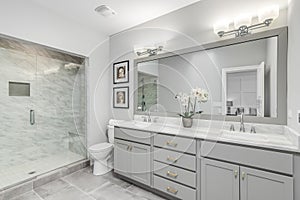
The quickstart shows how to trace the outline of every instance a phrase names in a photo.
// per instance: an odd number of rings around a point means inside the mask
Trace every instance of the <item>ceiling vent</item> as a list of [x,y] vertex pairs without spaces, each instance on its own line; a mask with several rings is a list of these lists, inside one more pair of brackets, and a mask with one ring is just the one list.
[[95,8],[95,11],[104,17],[110,17],[116,15],[116,12],[109,7],[105,5],[100,5],[102,6],[97,6],[99,7]]

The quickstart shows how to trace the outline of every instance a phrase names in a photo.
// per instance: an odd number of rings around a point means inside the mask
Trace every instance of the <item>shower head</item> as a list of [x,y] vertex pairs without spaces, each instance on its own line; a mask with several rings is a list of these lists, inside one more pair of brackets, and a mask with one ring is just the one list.
[[66,70],[71,70],[76,69],[76,70],[80,69],[82,65],[71,63],[67,63],[69,64],[65,64],[64,67]]

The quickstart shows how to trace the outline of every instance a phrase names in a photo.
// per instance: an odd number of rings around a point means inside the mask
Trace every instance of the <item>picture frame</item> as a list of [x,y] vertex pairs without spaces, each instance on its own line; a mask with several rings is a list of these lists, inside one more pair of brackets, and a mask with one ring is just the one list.
[[124,61],[118,62],[113,64],[113,83],[116,84],[125,83],[129,83],[129,60]]
[[128,86],[126,87],[117,87],[113,88],[113,108],[129,109],[129,88]]

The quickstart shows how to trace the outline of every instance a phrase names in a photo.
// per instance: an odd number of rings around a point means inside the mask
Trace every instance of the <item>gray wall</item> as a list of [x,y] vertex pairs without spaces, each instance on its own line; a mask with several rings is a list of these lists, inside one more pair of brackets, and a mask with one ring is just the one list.
[[300,17],[300,0],[291,0],[289,8],[289,39],[288,72],[288,109],[289,113],[288,124],[291,128],[296,129],[300,133],[300,126],[297,120],[297,111],[300,110],[300,92],[299,88],[300,82],[299,78],[300,72],[300,59],[299,55],[300,49],[300,37],[299,39],[300,31],[300,25],[299,21]]
[[112,66],[109,60],[109,40],[106,40],[97,47],[90,56],[89,61],[89,66],[87,71],[88,87],[88,101],[87,105],[88,111],[88,116],[87,145],[88,147],[94,144],[107,141],[107,135],[106,130],[109,119],[112,118],[112,70],[111,72]]
[[[210,12],[218,12],[223,9],[225,12],[227,1],[215,0],[209,0],[207,1],[200,1],[197,3],[166,15],[145,23],[134,28],[117,34],[110,37],[110,61],[115,62],[123,60],[130,60],[130,83],[124,85],[129,85],[131,97],[130,100],[130,107],[128,110],[120,109],[113,109],[113,117],[119,119],[132,119],[134,111],[133,104],[134,86],[133,62],[137,57],[133,52],[134,46],[138,45],[140,46],[152,44],[163,43],[166,50],[169,51],[173,51],[177,49],[199,45],[206,43],[221,40],[214,34],[212,24],[205,29],[198,28],[201,24],[201,20],[206,20],[204,12],[199,12],[199,10],[210,10]],[[270,28],[274,28],[287,25],[287,15],[286,10],[281,10],[280,16]],[[242,7],[243,1],[236,1],[235,6]]]

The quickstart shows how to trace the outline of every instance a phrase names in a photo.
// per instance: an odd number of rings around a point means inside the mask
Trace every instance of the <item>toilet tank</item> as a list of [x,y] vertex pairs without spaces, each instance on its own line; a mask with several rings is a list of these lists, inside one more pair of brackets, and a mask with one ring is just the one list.
[[109,143],[112,143],[113,145],[114,141],[114,126],[109,125],[107,126],[108,132],[108,139]]

